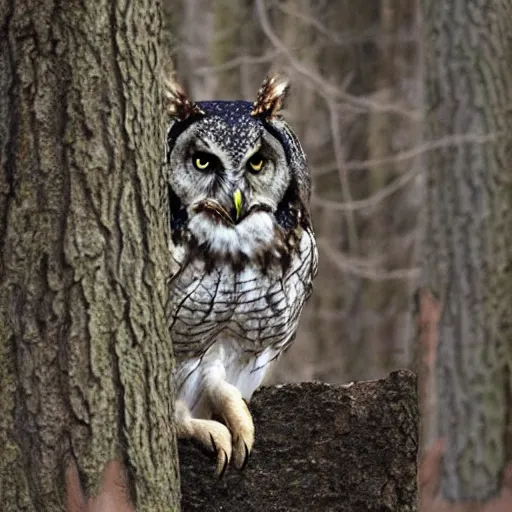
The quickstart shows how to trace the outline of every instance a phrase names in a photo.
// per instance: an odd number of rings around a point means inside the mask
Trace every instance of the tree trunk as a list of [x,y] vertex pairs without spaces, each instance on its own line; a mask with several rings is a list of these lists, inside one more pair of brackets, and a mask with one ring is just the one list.
[[165,317],[167,262],[166,242],[167,220],[161,173],[163,127],[159,85],[160,53],[160,5],[139,0],[82,2],[22,2],[0,1],[0,363],[0,495],[3,510],[54,511],[63,509],[62,472],[63,457],[72,453],[93,488],[107,458],[120,457],[130,466],[138,511],[170,511],[178,508],[178,479],[175,441],[172,426],[172,353]]
[[425,248],[427,283],[439,298],[442,308],[439,327],[438,366],[439,413],[440,435],[446,439],[446,451],[443,464],[442,492],[447,499],[454,501],[486,499],[497,492],[506,461],[511,459],[510,441],[511,395],[510,385],[512,296],[511,276],[512,218],[512,196],[509,149],[512,142],[510,106],[512,98],[512,50],[509,32],[512,21],[512,1],[485,2],[481,0],[449,0],[443,2],[424,0],[427,40],[428,140],[437,140],[454,135],[482,136],[480,141],[448,146],[430,153],[426,206],[427,222]]

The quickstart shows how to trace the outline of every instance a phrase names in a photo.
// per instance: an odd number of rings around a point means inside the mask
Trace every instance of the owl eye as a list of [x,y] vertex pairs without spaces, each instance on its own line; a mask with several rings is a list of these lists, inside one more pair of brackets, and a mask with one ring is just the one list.
[[260,172],[263,167],[264,163],[265,163],[263,158],[260,153],[257,153],[250,157],[248,161],[248,167],[251,172],[256,173]]
[[195,168],[202,171],[213,167],[215,157],[214,156],[204,152],[196,152],[192,157],[192,161]]

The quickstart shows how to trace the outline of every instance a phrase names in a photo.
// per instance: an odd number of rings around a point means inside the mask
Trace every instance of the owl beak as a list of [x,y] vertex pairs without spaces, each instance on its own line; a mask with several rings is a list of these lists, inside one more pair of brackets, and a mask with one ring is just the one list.
[[244,211],[244,196],[240,189],[236,189],[232,194],[232,198],[233,202],[231,208],[227,209],[215,199],[204,199],[192,205],[192,211],[196,213],[201,212],[208,212],[213,213],[218,217],[222,218],[225,223],[232,226],[238,222],[243,217]]
[[235,223],[239,220],[242,214],[243,208],[243,198],[242,193],[240,189],[236,189],[233,194],[233,201],[232,216]]

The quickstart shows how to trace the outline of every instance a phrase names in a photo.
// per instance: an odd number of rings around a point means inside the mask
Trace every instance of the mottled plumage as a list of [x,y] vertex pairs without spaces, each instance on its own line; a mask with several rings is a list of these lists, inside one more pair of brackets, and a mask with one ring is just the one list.
[[[288,85],[282,78],[272,77],[265,80],[254,104],[242,101],[190,102],[179,88],[170,92],[172,119],[168,130],[166,154],[171,215],[171,253],[177,271],[171,282],[169,320],[177,366],[175,378],[178,392],[178,430],[180,435],[194,437],[217,452],[219,472],[224,470],[232,452],[236,466],[245,464],[253,442],[252,420],[242,398],[248,401],[272,364],[293,340],[304,303],[311,293],[312,281],[317,269],[317,252],[309,211],[311,177],[300,143],[288,125],[277,113],[282,104]],[[228,428],[210,419],[213,415],[222,418]]]

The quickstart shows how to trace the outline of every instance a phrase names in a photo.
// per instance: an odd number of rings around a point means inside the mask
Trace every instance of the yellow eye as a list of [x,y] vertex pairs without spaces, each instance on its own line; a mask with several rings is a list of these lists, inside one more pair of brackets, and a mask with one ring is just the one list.
[[194,166],[199,170],[204,170],[208,168],[210,164],[210,161],[206,156],[203,155],[194,157]]
[[215,171],[222,169],[221,161],[213,154],[206,152],[200,151],[196,151],[191,157],[192,162],[194,166],[197,170],[210,172]]
[[262,169],[264,164],[264,160],[259,153],[257,153],[251,157],[248,162],[249,166],[249,169],[254,172],[258,172]]

